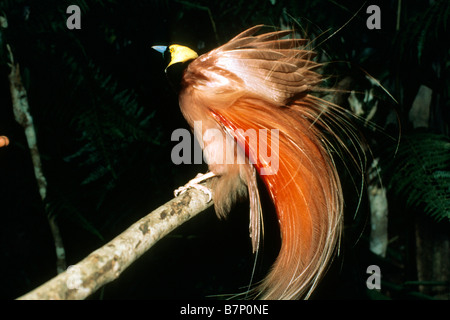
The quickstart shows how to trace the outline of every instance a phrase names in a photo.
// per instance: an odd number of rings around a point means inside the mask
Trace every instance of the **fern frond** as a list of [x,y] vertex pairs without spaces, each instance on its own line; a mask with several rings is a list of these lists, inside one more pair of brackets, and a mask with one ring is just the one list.
[[436,47],[437,45],[441,46],[446,43],[443,39],[448,38],[447,22],[450,17],[450,3],[446,0],[437,0],[422,12],[414,12],[414,16],[410,17],[398,36],[398,45],[399,55],[404,61],[407,56],[414,53],[415,57],[419,63],[422,63],[424,59],[428,58],[435,53]]
[[450,220],[450,139],[446,136],[429,133],[417,133],[403,137],[395,159],[385,161],[385,178],[388,182],[391,190],[403,199],[408,207],[421,207],[425,213],[429,215],[437,221],[441,221],[445,219]]
[[[80,133],[79,140],[81,144],[81,148],[65,158],[66,162],[76,160],[80,166],[90,167],[89,173],[81,184],[89,184],[97,181],[109,173],[114,180],[119,176],[119,164],[126,156],[126,151],[129,146],[137,141],[160,146],[160,132],[157,125],[153,124],[154,112],[146,112],[143,107],[139,105],[133,92],[119,89],[117,84],[108,76],[103,75],[100,70],[95,68],[91,64],[89,73],[93,75],[91,83],[96,87],[90,89],[96,94],[91,96],[92,104],[77,115],[74,123]],[[81,90],[85,89],[88,84],[84,83],[79,83]]]

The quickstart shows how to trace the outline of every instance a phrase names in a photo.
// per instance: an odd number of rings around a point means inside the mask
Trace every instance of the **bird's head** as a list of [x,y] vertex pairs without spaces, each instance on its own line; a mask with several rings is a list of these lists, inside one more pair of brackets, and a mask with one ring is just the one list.
[[165,70],[171,66],[177,63],[182,63],[187,62],[194,59],[198,57],[197,53],[191,49],[185,46],[175,44],[168,46],[153,46],[152,48],[161,53],[165,56],[169,53],[170,61]]
[[161,53],[162,53],[163,57],[168,63],[167,67],[165,68],[165,72],[168,80],[175,92],[180,93],[182,77],[188,63],[192,60],[198,57],[197,53],[191,49],[185,46],[174,44],[169,46],[152,46],[152,48]]

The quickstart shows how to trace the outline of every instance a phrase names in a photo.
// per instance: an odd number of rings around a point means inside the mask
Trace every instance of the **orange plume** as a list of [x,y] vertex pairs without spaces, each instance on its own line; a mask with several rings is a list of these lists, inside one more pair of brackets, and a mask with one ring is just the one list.
[[[278,152],[279,168],[275,173],[261,176],[275,205],[279,222],[282,240],[280,253],[271,271],[258,289],[260,298],[271,299],[289,299],[301,296],[308,297],[316,285],[318,280],[326,268],[336,246],[342,226],[342,195],[340,183],[332,161],[321,141],[325,138],[315,126],[311,127],[313,119],[311,113],[315,111],[318,118],[319,102],[310,97],[290,105],[288,109],[281,113],[272,105],[257,104],[253,102],[240,101],[221,113],[222,122],[226,128],[258,129],[259,130],[275,128],[279,130],[278,143],[278,150],[274,151],[271,147],[273,142],[267,138],[267,153],[274,157],[273,152]],[[239,145],[247,146],[251,157],[258,158],[256,165],[258,172],[265,166],[261,163],[269,163],[269,159],[264,158],[265,152],[260,154],[252,144],[247,144],[243,135],[235,134],[236,130],[228,130],[237,140]],[[262,147],[260,142],[258,148]],[[262,142],[266,139],[258,140]]]
[[[262,231],[261,209],[256,174],[260,174],[276,208],[282,241],[279,255],[268,275],[255,290],[254,297],[264,299],[285,299],[308,298],[327,269],[338,244],[342,226],[343,200],[341,186],[331,153],[331,146],[328,139],[336,136],[331,128],[335,126],[342,128],[338,118],[341,114],[338,107],[310,95],[320,82],[320,75],[313,70],[319,65],[312,61],[314,53],[304,48],[306,41],[301,39],[284,39],[285,36],[294,34],[292,30],[271,32],[259,35],[254,35],[263,26],[256,26],[243,32],[222,46],[193,60],[184,71],[179,99],[181,111],[193,129],[197,120],[201,123],[201,131],[196,133],[210,169],[216,176],[213,185],[213,198],[216,211],[219,216],[225,216],[237,198],[248,193],[250,201],[250,232],[254,252],[258,252]],[[226,156],[230,149],[235,151],[231,160]]]

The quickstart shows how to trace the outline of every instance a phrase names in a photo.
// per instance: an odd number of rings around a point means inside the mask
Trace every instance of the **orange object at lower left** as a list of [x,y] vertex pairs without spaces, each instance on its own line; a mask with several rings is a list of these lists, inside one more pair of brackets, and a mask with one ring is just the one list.
[[0,136],[0,147],[8,146],[9,145],[9,141],[8,137],[4,136]]

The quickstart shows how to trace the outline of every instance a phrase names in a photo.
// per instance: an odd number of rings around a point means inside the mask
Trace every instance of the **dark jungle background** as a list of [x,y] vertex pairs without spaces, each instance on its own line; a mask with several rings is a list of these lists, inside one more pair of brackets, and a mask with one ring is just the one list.
[[[174,190],[207,168],[202,165],[173,165],[170,156],[175,143],[170,138],[174,129],[187,127],[179,111],[176,95],[169,86],[164,74],[166,63],[151,45],[177,43],[189,46],[202,53],[224,43],[246,28],[258,24],[296,28],[299,33],[314,41],[312,47],[319,52],[318,59],[325,62],[326,85],[340,89],[336,93],[342,106],[357,113],[363,119],[354,123],[365,136],[369,147],[367,167],[377,158],[379,171],[375,182],[387,189],[388,217],[388,243],[385,257],[370,251],[371,217],[367,189],[360,191],[357,169],[342,170],[346,199],[346,220],[341,252],[312,299],[449,299],[449,269],[450,166],[449,43],[450,2],[446,0],[388,0],[384,1],[282,0],[219,1],[187,0],[122,1],[0,0],[0,134],[10,137],[10,145],[0,149],[0,299],[15,299],[56,275],[55,249],[48,222],[50,216],[59,224],[69,266],[76,263],[123,231],[140,218],[172,198]],[[253,264],[248,231],[248,203],[238,204],[226,221],[218,221],[212,209],[204,212],[167,236],[113,282],[94,294],[90,299],[127,299],[222,298],[214,296],[242,292],[248,284]],[[19,64],[35,127],[42,166],[48,185],[46,201],[40,199],[24,130],[14,119],[8,77],[10,71],[8,46]],[[261,263],[257,266],[256,279],[261,279],[276,256],[277,246],[270,246],[270,236],[277,244],[276,227],[267,236]],[[369,290],[366,285],[368,265],[379,265],[382,277],[381,290]],[[73,3],[81,8],[81,30],[68,30],[66,8]],[[373,3],[381,9],[381,29],[369,30],[365,24],[369,16],[365,9]],[[366,186],[375,181],[366,175]]]

